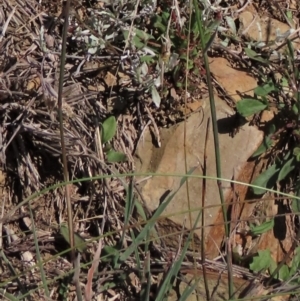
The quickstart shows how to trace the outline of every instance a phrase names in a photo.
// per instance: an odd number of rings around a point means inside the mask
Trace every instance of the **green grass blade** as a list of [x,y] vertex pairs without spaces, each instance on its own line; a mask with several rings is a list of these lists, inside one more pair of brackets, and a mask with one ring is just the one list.
[[147,254],[144,264],[145,265],[144,268],[142,282],[143,280],[141,292],[140,294],[141,298],[140,300],[149,301],[150,297],[151,279],[150,260],[150,252],[145,253]]
[[172,287],[174,281],[180,269],[187,250],[191,241],[193,231],[190,231],[188,238],[185,244],[181,254],[179,258],[173,265],[170,269],[165,278],[160,288],[157,296],[156,297],[156,301],[163,301],[165,297]]
[[189,286],[189,285],[185,288],[178,301],[183,301],[188,300],[188,298],[191,294],[196,288],[199,282],[200,282],[200,278],[199,278],[192,284],[194,285]]
[[16,298],[11,294],[10,293],[3,291],[5,290],[0,290],[0,297],[1,295],[7,300],[13,301],[17,301],[20,300]]
[[34,237],[35,248],[37,260],[37,264],[39,268],[43,285],[44,291],[45,291],[45,295],[50,299],[50,295],[47,283],[46,276],[45,272],[43,268],[43,263],[40,252],[38,243],[38,239],[36,235],[36,231],[35,226],[34,219],[31,208],[30,203],[28,204],[31,221],[33,237]]
[[[138,246],[146,238],[147,234],[151,229],[154,225],[159,216],[163,213],[165,209],[177,193],[182,186],[186,181],[187,179],[187,175],[183,176],[180,182],[180,184],[177,190],[170,195],[158,208],[152,217],[147,223],[140,233],[136,238],[136,239],[129,247],[125,252],[121,254],[120,258],[121,262],[122,262],[128,259],[128,258],[134,251]],[[197,167],[193,167],[188,173],[188,175],[192,173],[195,169]]]
[[[126,200],[125,204],[124,221],[124,229],[126,229],[128,225],[130,219],[134,206],[133,188],[133,184],[132,177],[126,191]],[[120,241],[121,243],[122,246],[125,235],[125,230],[122,231],[122,236]]]
[[[0,252],[0,256],[6,264],[8,268],[14,277],[13,278],[18,284],[19,288],[23,295],[24,293],[25,295],[26,290],[20,280],[19,276],[10,262],[7,258],[4,252],[3,253],[3,249],[1,249]],[[2,283],[4,288],[6,284],[6,281]],[[11,280],[9,279],[7,281],[8,282]],[[2,287],[1,285],[0,287]]]

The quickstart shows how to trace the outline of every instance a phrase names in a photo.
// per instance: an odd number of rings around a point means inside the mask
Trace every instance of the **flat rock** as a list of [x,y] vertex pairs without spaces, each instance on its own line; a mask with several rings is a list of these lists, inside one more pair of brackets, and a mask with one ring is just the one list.
[[[291,28],[286,24],[270,17],[266,15],[260,15],[251,4],[247,9],[239,14],[239,18],[240,26],[239,35],[241,35],[252,41],[267,43],[268,42],[275,42],[272,48],[276,48],[280,43],[284,42],[286,37],[292,33]],[[299,37],[293,41],[293,45],[295,49],[299,49]]]
[[[231,115],[234,114],[224,101],[215,96],[216,107],[219,130],[219,138],[222,167],[222,177],[226,179],[238,178],[239,174],[242,172],[247,160],[262,142],[263,134],[256,127],[245,124],[233,138],[228,133],[232,131],[233,125],[233,119]],[[152,141],[152,137],[149,132],[145,134],[144,143],[139,144],[138,153],[141,165],[137,167],[137,171],[146,172],[155,172],[161,174],[172,173],[185,174],[184,151],[184,122],[167,129],[161,129],[161,136],[162,148],[154,148]],[[209,98],[204,101],[203,111],[194,114],[186,121],[186,157],[188,169],[197,166],[194,175],[202,175],[203,158],[207,121],[210,114]],[[179,186],[181,177],[159,176],[147,180],[141,190],[145,202],[148,208],[153,211],[157,209],[167,192],[176,190]],[[164,215],[169,217],[174,223],[182,224],[185,218],[188,220],[187,186],[183,185],[166,209]],[[205,203],[205,225],[213,225],[220,211],[220,202],[217,183],[213,180],[207,180]],[[188,187],[192,219],[193,225],[199,212],[201,205],[202,179],[198,178],[190,178],[188,181]],[[215,156],[212,126],[210,126],[210,132],[207,148],[207,175],[212,176],[216,176],[216,171]],[[229,182],[221,181],[225,196],[228,196],[232,190]],[[206,227],[206,234],[210,232],[210,227]],[[200,237],[201,231],[196,229],[196,233]],[[189,222],[185,224],[188,226]]]
[[225,59],[226,58],[210,58],[210,70],[213,74],[216,79],[219,83],[224,88],[228,95],[232,97],[236,101],[241,99],[240,94],[254,96],[253,90],[257,87],[257,82],[251,75],[244,71],[238,70],[230,66],[230,62]]

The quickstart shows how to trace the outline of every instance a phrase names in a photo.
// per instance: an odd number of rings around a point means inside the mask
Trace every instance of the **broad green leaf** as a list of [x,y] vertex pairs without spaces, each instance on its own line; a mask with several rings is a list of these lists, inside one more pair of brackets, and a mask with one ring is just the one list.
[[166,31],[166,26],[161,22],[157,20],[154,24],[154,27],[159,29],[163,32]]
[[270,137],[267,136],[266,138],[265,136],[261,144],[255,152],[253,153],[252,158],[258,157],[259,156],[264,153],[272,146],[273,142],[270,138]]
[[254,89],[254,93],[258,96],[266,96],[271,92],[276,91],[277,89],[272,82],[269,82],[261,86],[259,86]]
[[114,116],[110,116],[103,122],[102,127],[102,142],[103,144],[107,142],[113,138],[116,133],[117,128],[117,124],[116,120]]
[[167,11],[163,11],[162,14],[162,19],[165,24],[167,24],[169,20],[170,16],[170,13]]
[[296,199],[292,199],[292,205],[291,203],[292,207],[292,212],[296,214],[300,215],[300,200]]
[[[285,263],[273,277],[276,279],[285,280],[287,280],[290,272],[288,267]],[[273,258],[271,258],[271,260],[269,268],[269,274],[273,274],[277,267],[277,265]]]
[[280,170],[278,177],[278,181],[280,181],[286,178],[289,174],[291,172],[295,169],[296,164],[296,160],[295,157],[292,157],[292,158],[285,162],[283,166]]
[[270,267],[271,263],[271,254],[269,249],[265,250],[259,250],[257,256],[253,257],[253,261],[250,265],[250,269],[255,272],[261,272],[266,270]]
[[298,271],[300,267],[300,247],[297,247],[294,252],[294,255],[292,260],[290,272],[289,277],[290,277],[294,276],[297,271],[298,273]]
[[258,113],[267,108],[267,104],[261,100],[249,98],[244,98],[237,102],[236,108],[239,114],[243,116],[243,117],[247,117],[252,115]]
[[[277,267],[277,264],[271,256],[270,260],[270,264],[268,270],[269,268],[269,274],[273,274],[273,273]],[[278,276],[278,273],[275,275],[274,276],[277,280]]]
[[153,35],[149,34],[142,30],[136,28],[135,30],[136,36],[137,36],[144,41],[146,41],[150,39],[155,39]]
[[262,173],[254,180],[252,184],[259,187],[252,187],[254,194],[259,195],[265,193],[265,189],[262,188],[272,188],[276,182],[277,178],[277,175],[280,170],[276,164],[274,164]]
[[273,229],[274,225],[274,219],[270,219],[272,220],[265,222],[260,225],[256,226],[252,224],[250,224],[251,235],[252,234],[256,236],[256,235],[260,235],[272,229]]
[[[85,252],[87,248],[87,244],[83,238],[78,234],[76,233],[74,233],[74,240],[75,246],[81,253]],[[69,237],[69,229],[66,224],[61,224],[60,227],[60,232],[61,234],[68,243],[70,244]]]
[[225,19],[231,31],[235,36],[237,32],[236,28],[236,25],[234,19],[232,17],[226,16],[225,15]]
[[161,30],[161,32],[166,32],[167,24],[168,24],[169,14],[163,12],[162,16],[156,14],[152,21],[153,23],[153,27]]
[[297,162],[300,162],[300,147],[295,147],[293,150],[293,154],[295,157]]
[[264,59],[258,54],[253,50],[248,48],[246,48],[244,49],[246,54],[249,58],[262,63],[269,64],[269,61]]
[[289,79],[286,77],[282,77],[281,82],[280,80],[280,85],[283,87],[289,88]]
[[289,267],[285,264],[280,268],[279,272],[279,276],[278,279],[285,281],[289,279]]
[[123,31],[124,40],[127,40],[129,36],[129,30],[123,30],[122,33]]
[[138,49],[140,49],[144,47],[145,45],[145,44],[138,36],[134,36],[132,40],[133,45]]
[[120,152],[117,152],[113,150],[111,150],[107,152],[107,161],[110,163],[114,163],[123,162],[127,161],[127,157],[124,153]]
[[144,55],[143,57],[142,55],[140,59],[141,63],[145,63],[144,62],[149,64],[154,62],[155,60],[153,56],[151,55]]
[[[134,46],[135,46],[139,49],[145,46],[145,42],[148,38],[148,35],[144,32],[140,30],[138,30],[134,28],[133,31],[134,31],[134,35],[131,35],[131,40]],[[127,40],[129,36],[129,30],[123,30],[123,35],[125,40]]]

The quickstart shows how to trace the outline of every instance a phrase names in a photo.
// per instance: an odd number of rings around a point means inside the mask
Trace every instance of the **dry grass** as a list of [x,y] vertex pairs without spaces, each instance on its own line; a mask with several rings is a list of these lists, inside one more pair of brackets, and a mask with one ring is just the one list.
[[[1,134],[1,162],[6,172],[7,189],[3,193],[2,221],[4,237],[2,243],[6,256],[12,264],[25,291],[37,287],[41,279],[35,267],[35,249],[27,205],[12,213],[15,206],[34,193],[59,182],[63,179],[60,157],[61,151],[57,110],[57,86],[60,55],[62,22],[60,17],[61,11],[61,3],[52,1],[44,2],[40,5],[34,0],[25,2],[19,1],[4,1],[0,11],[1,24],[5,24],[1,38],[0,64]],[[137,115],[133,97],[125,86],[106,87],[102,77],[108,70],[112,73],[116,72],[120,60],[92,59],[85,55],[87,49],[80,49],[82,41],[73,41],[70,33],[64,81],[64,126],[70,175],[71,180],[105,174],[112,174],[117,171],[122,173],[134,170],[133,153],[138,133]],[[100,235],[97,229],[103,218],[103,205],[107,203],[105,231],[119,231],[122,226],[124,199],[124,187],[122,182],[115,177],[105,181],[90,181],[72,185],[71,196],[74,208],[74,222],[76,230],[86,238]],[[49,280],[62,275],[72,267],[64,256],[56,256],[59,250],[63,250],[63,241],[57,234],[58,225],[67,220],[63,189],[57,188],[33,200],[31,206],[34,212],[34,221],[47,276]],[[112,113],[118,116],[118,131],[113,143],[114,149],[126,153],[128,158],[127,163],[107,166],[99,150],[99,124]],[[10,270],[5,265],[1,275],[1,282],[5,284],[6,291],[15,294],[21,290]],[[58,281],[50,284],[53,300],[58,298]],[[98,55],[111,58],[112,54],[120,58],[121,52],[113,53],[106,48]],[[113,108],[111,103],[126,96],[126,106],[120,109],[116,103]],[[87,7],[81,6],[82,22],[86,19]],[[76,23],[77,18],[73,15],[71,21],[72,25]],[[98,91],[100,85],[107,90]],[[93,243],[90,247],[93,253]]]

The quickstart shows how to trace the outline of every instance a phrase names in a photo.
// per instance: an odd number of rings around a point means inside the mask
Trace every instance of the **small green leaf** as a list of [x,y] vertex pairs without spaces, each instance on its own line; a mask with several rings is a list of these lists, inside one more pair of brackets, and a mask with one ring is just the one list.
[[272,220],[265,222],[260,225],[256,226],[252,224],[250,224],[250,226],[251,234],[255,236],[260,235],[272,229],[273,229],[274,225],[274,219],[270,219]]
[[258,113],[267,108],[267,104],[261,100],[248,98],[244,98],[237,102],[236,108],[239,114],[243,116],[243,117],[247,117],[252,115]]
[[127,158],[125,154],[120,152],[117,152],[113,150],[109,150],[107,153],[107,161],[110,163],[114,163],[123,162],[127,161]]
[[235,35],[237,34],[237,31],[235,22],[233,18],[228,16],[225,16],[225,19],[232,33]]
[[271,263],[271,254],[269,249],[265,250],[259,250],[258,252],[258,256],[253,257],[253,261],[250,265],[250,269],[255,272],[259,272],[267,270],[270,267]]
[[124,30],[122,31],[123,33],[124,40],[127,40],[129,36],[129,30]]
[[292,157],[292,158],[285,162],[283,166],[280,170],[278,177],[278,181],[280,181],[286,178],[289,174],[291,172],[295,169],[296,161],[295,157]]
[[259,86],[254,89],[254,93],[258,96],[267,96],[270,92],[274,91],[278,90],[277,89],[272,82],[269,82],[261,86]]
[[134,46],[138,49],[140,49],[144,47],[145,45],[145,44],[138,36],[134,36],[132,41]]
[[163,11],[162,14],[162,19],[165,24],[167,24],[169,20],[170,16],[170,13],[166,11]]
[[149,34],[142,30],[136,28],[135,30],[136,36],[137,36],[144,41],[146,41],[150,39],[155,39],[153,35]]
[[293,151],[293,155],[295,156],[297,162],[300,162],[300,147],[295,147]]
[[[274,276],[275,279],[286,280],[288,279],[290,271],[288,266],[284,264]],[[271,258],[271,260],[269,268],[269,274],[273,275],[273,274],[277,267],[277,265],[273,258]]]
[[254,194],[259,195],[265,193],[265,189],[262,188],[272,188],[276,182],[277,178],[277,175],[280,170],[280,168],[278,168],[276,164],[274,164],[262,173],[254,180],[252,184],[259,187],[252,187]]
[[292,212],[298,215],[300,215],[300,200],[296,199],[292,199],[292,205],[291,203],[292,211]]
[[166,26],[160,22],[158,21],[157,20],[154,24],[154,27],[159,29],[163,32],[166,31]]
[[287,10],[286,12],[286,16],[292,25],[293,24],[294,24],[293,16],[293,12],[291,10]]
[[280,268],[279,272],[279,276],[278,279],[285,281],[289,279],[289,267],[285,264]]
[[290,278],[295,275],[298,271],[300,266],[300,247],[297,247],[294,252],[294,255],[292,260],[290,272],[289,276]]
[[292,212],[298,215],[300,215],[300,200],[296,199],[292,199],[292,205],[291,203],[292,211]]
[[[270,264],[268,270],[269,268],[269,274],[273,274],[273,273],[276,269],[277,268],[277,264],[271,256],[270,260]],[[278,275],[277,273],[275,276],[275,279]]]
[[[167,22],[164,15],[164,13],[162,16],[158,15],[154,15],[156,16],[154,17],[152,23],[153,21],[153,27],[161,30],[161,32],[165,32],[166,30],[168,21]],[[167,21],[168,19],[168,18],[167,16]]]
[[101,254],[101,261],[104,262],[117,262],[119,256],[119,252],[118,248],[111,246],[107,245],[103,247]]
[[117,128],[117,124],[116,120],[114,116],[110,116],[103,122],[102,127],[102,142],[103,144],[107,142],[113,138],[116,133]]
[[145,63],[143,62],[150,64],[154,62],[155,61],[153,56],[151,55],[145,55],[140,58],[141,63]]
[[256,151],[253,153],[252,158],[258,157],[259,156],[264,153],[272,146],[273,142],[270,138],[270,137],[266,136],[268,137],[264,137],[263,141]]
[[[87,249],[87,245],[85,241],[79,234],[75,233],[74,234],[74,239],[75,247],[77,248],[79,252],[83,253]],[[68,243],[70,244],[69,237],[69,229],[66,224],[61,224],[60,227],[60,232],[61,234]]]
[[261,56],[251,49],[247,48],[244,49],[246,54],[249,58],[262,63],[269,64],[269,62],[261,57]]

